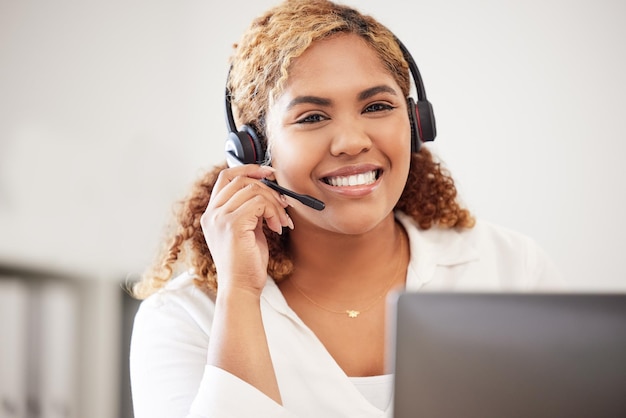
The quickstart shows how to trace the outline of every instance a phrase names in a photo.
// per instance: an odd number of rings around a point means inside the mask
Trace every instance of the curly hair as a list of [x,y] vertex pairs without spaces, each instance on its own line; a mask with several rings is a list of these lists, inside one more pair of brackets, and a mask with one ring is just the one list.
[[[255,19],[236,46],[231,61],[228,86],[232,104],[238,119],[259,132],[265,132],[265,112],[274,100],[279,97],[288,78],[291,62],[302,54],[312,43],[339,33],[352,33],[361,36],[377,54],[386,68],[398,83],[407,98],[410,91],[410,75],[409,68],[394,36],[387,28],[372,18],[353,9],[327,0],[287,0]],[[218,175],[227,166],[223,164],[214,167],[195,182],[186,198],[179,203],[166,243],[140,281],[133,286],[132,292],[135,297],[142,299],[164,286],[183,267],[193,269],[195,285],[211,294],[217,290],[216,269],[200,225],[200,219],[207,206]],[[420,152],[412,154],[409,175],[402,194],[395,208],[412,217],[420,228],[428,229],[435,225],[446,228],[471,228],[475,222],[470,212],[458,203],[456,187],[450,174],[433,156],[427,148],[421,147]],[[288,249],[289,233],[287,228],[281,236],[263,226],[269,249],[268,274],[277,281],[288,278],[294,268]],[[262,135],[264,146],[268,146]]]

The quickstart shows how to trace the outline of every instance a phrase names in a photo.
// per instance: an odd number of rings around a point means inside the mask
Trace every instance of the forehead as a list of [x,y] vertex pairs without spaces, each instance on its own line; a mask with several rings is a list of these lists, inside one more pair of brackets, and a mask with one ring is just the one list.
[[309,87],[314,89],[337,87],[352,85],[358,81],[362,83],[377,82],[393,83],[394,87],[398,87],[395,80],[374,48],[359,36],[354,34],[339,34],[332,37],[316,41],[300,56],[294,59],[288,69],[288,77],[282,93],[292,90],[305,90]]

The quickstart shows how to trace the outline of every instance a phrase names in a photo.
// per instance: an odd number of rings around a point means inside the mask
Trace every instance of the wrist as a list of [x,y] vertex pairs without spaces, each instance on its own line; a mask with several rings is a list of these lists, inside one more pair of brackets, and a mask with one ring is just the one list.
[[216,296],[216,304],[225,305],[235,304],[235,306],[242,306],[243,303],[248,306],[260,304],[260,298],[262,290],[255,287],[242,285],[236,285],[228,283],[230,284],[220,286],[218,285]]

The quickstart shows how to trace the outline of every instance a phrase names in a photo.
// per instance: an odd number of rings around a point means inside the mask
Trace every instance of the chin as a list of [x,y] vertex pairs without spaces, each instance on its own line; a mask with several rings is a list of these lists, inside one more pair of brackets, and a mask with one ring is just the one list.
[[366,205],[359,205],[362,207],[357,210],[347,210],[343,213],[336,213],[331,215],[329,220],[330,228],[340,233],[354,235],[364,234],[374,230],[389,218],[393,218],[393,210],[374,210]]

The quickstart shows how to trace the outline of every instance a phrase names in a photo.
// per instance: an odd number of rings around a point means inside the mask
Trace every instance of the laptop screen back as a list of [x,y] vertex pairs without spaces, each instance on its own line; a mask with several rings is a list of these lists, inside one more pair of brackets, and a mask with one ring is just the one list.
[[626,294],[525,294],[479,293],[406,293],[399,294],[391,303],[395,314],[392,326],[391,364],[394,369],[394,418],[462,417],[467,418],[514,417],[553,418],[593,417],[597,418],[626,417]]

